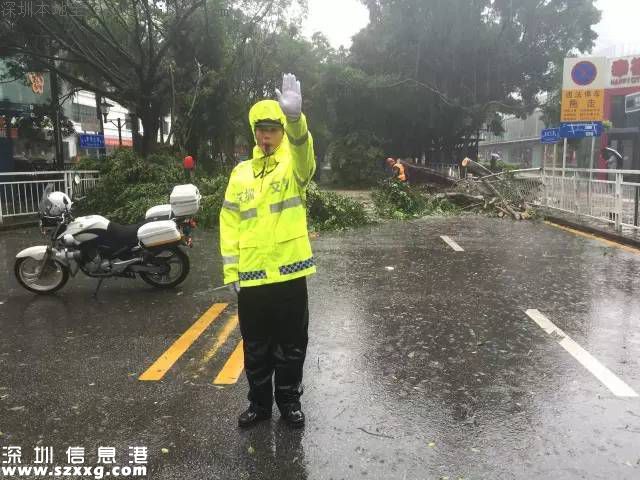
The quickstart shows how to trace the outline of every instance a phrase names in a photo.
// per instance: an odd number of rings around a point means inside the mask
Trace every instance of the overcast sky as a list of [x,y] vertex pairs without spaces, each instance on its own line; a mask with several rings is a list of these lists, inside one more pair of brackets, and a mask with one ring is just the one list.
[[599,25],[594,28],[599,35],[594,52],[595,53],[603,53],[608,56],[620,56],[629,54],[640,53],[640,35],[639,31],[640,9],[640,1],[636,0],[597,0],[596,5],[602,12],[602,19]]
[[369,20],[368,9],[361,3],[357,0],[308,0],[309,10],[309,14],[307,19],[303,26],[303,31],[305,35],[309,36],[317,31],[321,31],[326,35],[333,47],[337,48],[341,45],[347,47],[351,47],[351,37],[368,24]]
[[[640,0],[596,0],[597,7],[603,11],[601,23],[595,28],[599,36],[594,52],[612,56],[640,53]],[[348,48],[351,44],[351,37],[368,23],[368,10],[357,0],[309,0],[309,16],[304,25],[304,33],[309,36],[316,31],[321,31],[326,35],[333,46],[337,48],[342,45]]]

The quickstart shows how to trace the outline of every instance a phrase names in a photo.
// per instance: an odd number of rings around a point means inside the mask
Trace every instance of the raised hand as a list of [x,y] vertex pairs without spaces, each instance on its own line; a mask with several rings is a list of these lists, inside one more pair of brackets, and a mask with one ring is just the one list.
[[295,121],[299,119],[302,109],[302,99],[300,82],[297,80],[295,74],[283,74],[282,91],[276,89],[276,96],[283,112],[289,120]]

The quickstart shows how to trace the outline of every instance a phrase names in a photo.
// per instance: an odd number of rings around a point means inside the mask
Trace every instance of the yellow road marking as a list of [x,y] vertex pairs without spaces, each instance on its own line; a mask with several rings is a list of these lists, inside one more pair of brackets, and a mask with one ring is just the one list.
[[640,250],[636,248],[615,242],[592,234],[584,232],[571,228],[559,225],[549,221],[545,221],[544,223],[554,227],[588,239],[596,240],[609,246],[621,249],[636,254],[640,254]]
[[230,335],[237,326],[238,324],[238,315],[236,314],[229,318],[219,333],[217,337],[214,345],[206,352],[202,362],[203,366],[198,370],[202,371],[205,370],[205,364],[212,358],[213,358],[219,349],[227,340]]
[[242,339],[218,375],[212,383],[216,385],[226,385],[235,384],[240,376],[244,368],[243,342]]
[[157,359],[139,378],[140,381],[154,381],[161,380],[166,373],[173,365],[206,329],[220,314],[224,310],[228,304],[224,303],[217,303],[211,307]]

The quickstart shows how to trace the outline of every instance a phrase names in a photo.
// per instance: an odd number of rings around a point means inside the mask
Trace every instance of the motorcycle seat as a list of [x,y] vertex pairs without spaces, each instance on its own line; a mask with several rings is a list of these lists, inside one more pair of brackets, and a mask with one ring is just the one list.
[[144,222],[135,224],[125,225],[110,222],[107,228],[107,232],[110,244],[115,247],[132,247],[138,244],[138,240],[137,233],[139,228],[147,222]]

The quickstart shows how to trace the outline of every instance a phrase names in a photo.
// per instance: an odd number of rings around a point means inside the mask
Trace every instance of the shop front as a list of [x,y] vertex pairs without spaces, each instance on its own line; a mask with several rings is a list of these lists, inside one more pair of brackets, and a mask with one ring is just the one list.
[[0,62],[0,75],[4,80],[0,84],[0,172],[4,172],[45,169],[54,164],[55,150],[50,133],[40,129],[28,128],[38,109],[51,103],[51,91],[48,73],[32,72],[27,74],[25,78],[11,79],[6,63]]
[[623,157],[619,165],[608,165],[606,159],[600,157],[599,168],[613,168],[631,170],[640,170],[640,111],[633,111],[626,100],[629,96],[640,92],[640,55],[609,59],[609,80],[605,93],[605,118],[611,123],[610,127],[602,139],[602,148],[609,146],[619,151]]

